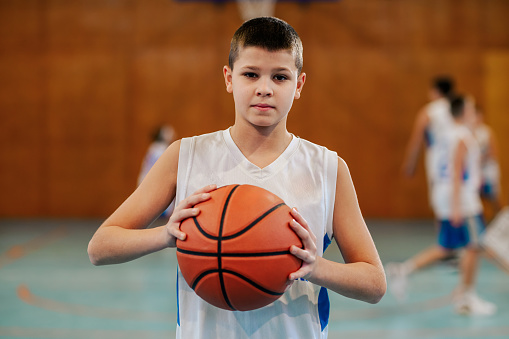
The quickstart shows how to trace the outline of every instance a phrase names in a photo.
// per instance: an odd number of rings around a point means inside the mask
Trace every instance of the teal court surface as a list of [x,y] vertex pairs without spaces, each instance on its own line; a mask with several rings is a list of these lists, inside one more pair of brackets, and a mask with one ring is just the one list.
[[[124,338],[175,338],[176,314],[175,286],[176,264],[175,250],[170,249],[121,265],[95,267],[89,262],[86,250],[89,239],[101,221],[97,220],[0,220],[0,338]],[[462,338],[509,338],[509,275],[487,259],[482,259],[477,291],[485,299],[496,303],[499,312],[493,316],[464,316],[455,314],[449,297],[459,278],[455,262],[441,262],[410,277],[408,301],[399,304],[389,291],[379,304],[371,305],[330,293],[331,307],[329,326],[329,338],[367,339]],[[384,263],[404,260],[434,242],[434,227],[431,220],[410,221],[366,220]],[[340,258],[339,251],[333,243],[326,253],[327,257]]]

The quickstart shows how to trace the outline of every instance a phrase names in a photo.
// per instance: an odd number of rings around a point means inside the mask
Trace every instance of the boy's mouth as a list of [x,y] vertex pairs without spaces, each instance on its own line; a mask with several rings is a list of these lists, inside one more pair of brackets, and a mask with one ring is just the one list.
[[268,104],[260,103],[261,104],[256,104],[251,106],[260,110],[267,110],[272,109],[275,107]]

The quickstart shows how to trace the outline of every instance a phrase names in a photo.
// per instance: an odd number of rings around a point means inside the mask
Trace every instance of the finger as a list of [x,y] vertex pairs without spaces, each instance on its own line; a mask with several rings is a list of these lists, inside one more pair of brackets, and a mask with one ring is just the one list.
[[181,241],[183,241],[186,239],[187,235],[179,229],[175,227],[169,227],[168,229],[168,233],[177,239]]
[[214,190],[217,189],[217,185],[213,184],[209,185],[208,185],[201,188],[195,192],[194,191],[193,195],[196,194],[205,193],[209,193]]
[[180,209],[175,211],[170,218],[170,221],[174,223],[179,223],[188,218],[199,216],[200,210],[198,207],[192,207],[194,208],[190,208]]
[[303,225],[299,223],[298,223],[295,219],[290,221],[290,226],[297,235],[301,240],[304,248],[309,250],[316,251],[316,238],[312,232],[308,229],[306,229]]
[[178,209],[186,209],[191,208],[198,204],[207,200],[210,199],[210,193],[208,192],[204,192],[200,190],[191,195],[183,200],[177,205]]
[[305,230],[309,232],[310,236],[316,241],[316,238],[314,234],[311,230],[307,222],[297,209],[295,207],[291,209],[291,214],[294,218]]
[[290,248],[290,253],[299,259],[306,263],[311,263],[313,262],[315,257],[314,256],[311,251],[309,251],[305,249],[299,248],[298,246],[292,245]]
[[294,281],[300,279],[300,278],[304,278],[304,279],[309,275],[310,271],[310,270],[309,266],[303,266],[298,270],[289,274],[288,278],[290,281]]

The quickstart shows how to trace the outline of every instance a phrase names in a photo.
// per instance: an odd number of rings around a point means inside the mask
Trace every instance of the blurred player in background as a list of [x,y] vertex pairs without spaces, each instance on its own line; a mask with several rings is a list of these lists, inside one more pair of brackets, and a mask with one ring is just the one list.
[[[162,125],[156,129],[152,135],[152,141],[148,148],[143,160],[140,172],[138,177],[137,184],[139,186],[149,171],[164,152],[168,147],[175,139],[176,134],[174,128],[169,125]],[[173,208],[173,203],[160,215],[163,217],[169,217]]]
[[[440,149],[443,145],[443,140],[454,124],[450,109],[450,99],[453,95],[455,86],[454,80],[447,76],[437,76],[432,80],[429,92],[430,102],[423,106],[418,113],[414,123],[413,129],[407,146],[402,168],[403,175],[410,177],[414,175],[421,149],[425,145],[425,166],[428,188],[428,201],[431,206],[433,185],[438,174]],[[404,300],[406,296],[406,276],[414,270],[428,265],[445,258],[450,254],[438,246],[432,245],[407,261],[403,264],[394,264],[390,263],[387,267],[387,272],[389,279],[389,290],[400,300]]]
[[401,298],[405,295],[406,280],[409,274],[453,253],[459,249],[463,250],[460,267],[461,273],[461,280],[455,296],[455,309],[457,313],[472,315],[490,315],[496,313],[496,305],[480,299],[475,291],[475,285],[478,268],[478,259],[480,248],[480,238],[485,228],[482,206],[479,189],[481,182],[481,153],[479,145],[473,134],[477,119],[473,100],[462,96],[451,99],[450,110],[453,123],[441,136],[440,145],[436,154],[436,167],[431,188],[431,195],[432,207],[439,225],[438,245],[432,247],[420,253],[401,264],[392,264],[387,268],[393,284],[392,289],[396,296]]
[[500,183],[500,170],[498,158],[498,151],[495,136],[492,129],[484,122],[484,115],[482,109],[476,105],[477,121],[476,126],[474,130],[474,134],[479,143],[481,151],[482,185],[481,183],[481,197],[487,201],[491,208],[491,215],[497,214],[500,210],[502,205]]
[[410,139],[407,146],[402,168],[403,174],[407,176],[414,176],[415,170],[422,146],[425,145],[425,168],[429,186],[432,185],[434,173],[436,166],[436,151],[440,144],[440,140],[445,131],[452,125],[453,121],[450,112],[450,107],[449,98],[454,94],[454,80],[446,76],[437,76],[432,80],[432,84],[429,93],[430,102],[420,109],[416,118]]

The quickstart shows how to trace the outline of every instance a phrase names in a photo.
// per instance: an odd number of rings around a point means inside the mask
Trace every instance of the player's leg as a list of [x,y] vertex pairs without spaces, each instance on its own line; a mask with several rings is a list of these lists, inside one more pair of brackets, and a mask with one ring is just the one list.
[[405,301],[407,294],[407,286],[408,276],[414,272],[430,265],[449,256],[453,251],[455,247],[455,244],[451,243],[450,234],[448,227],[452,227],[448,221],[440,221],[439,226],[440,230],[439,235],[439,244],[431,246],[420,252],[402,263],[389,263],[387,266],[386,271],[389,281],[389,289],[394,296],[400,301]]
[[493,315],[496,311],[496,305],[481,299],[477,294],[475,290],[476,280],[479,269],[479,256],[480,252],[479,237],[484,230],[484,222],[481,216],[471,217],[466,219],[465,225],[458,228],[461,232],[458,241],[462,241],[461,237],[464,236],[467,240],[467,245],[461,259],[461,279],[455,303],[456,312],[469,315]]

